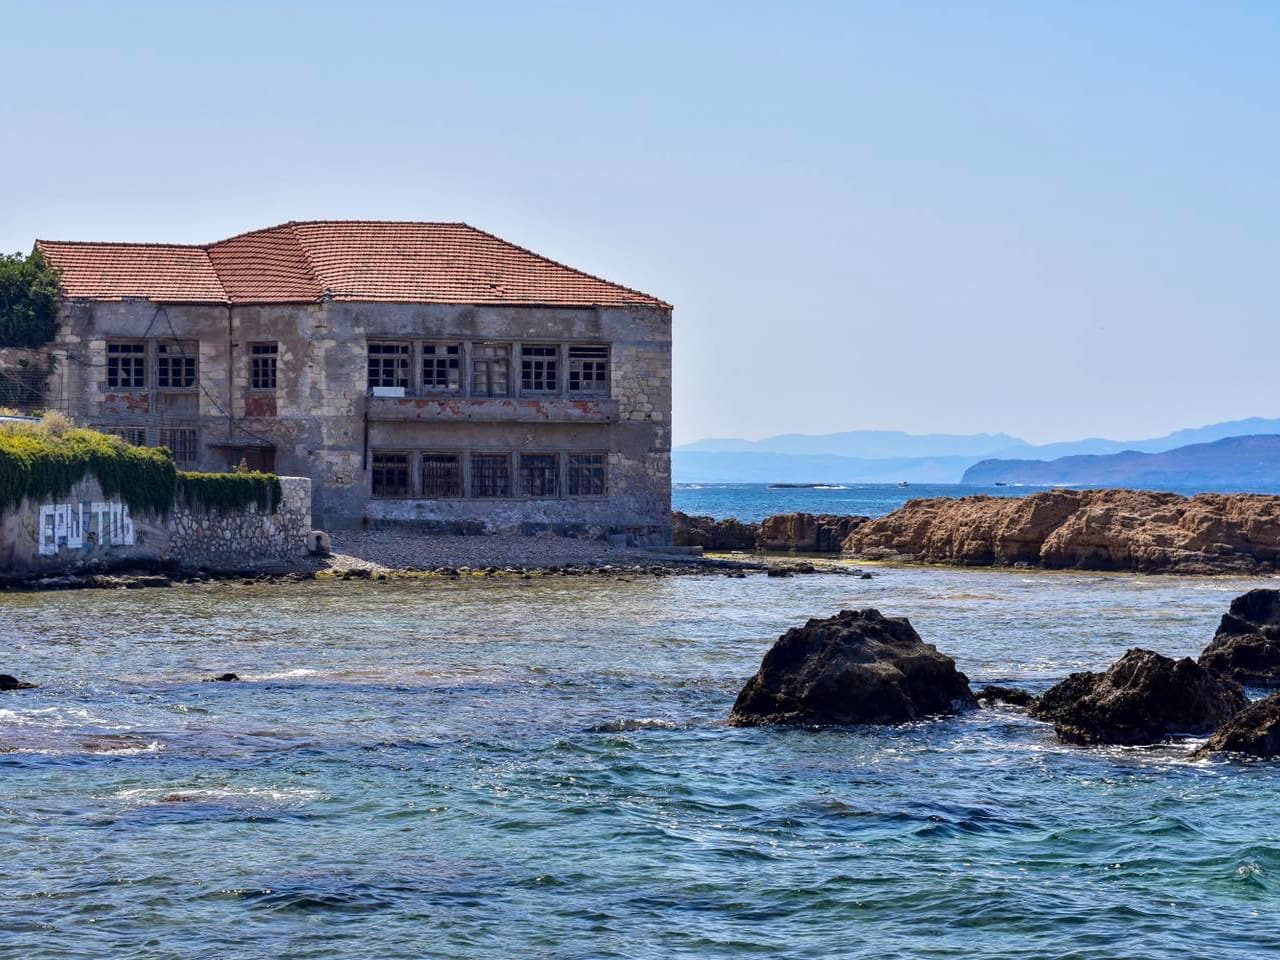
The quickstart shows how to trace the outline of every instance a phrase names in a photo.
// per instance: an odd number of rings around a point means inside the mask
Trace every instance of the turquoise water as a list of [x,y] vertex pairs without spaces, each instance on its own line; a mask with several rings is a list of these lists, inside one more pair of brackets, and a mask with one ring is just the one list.
[[[844,577],[519,580],[242,586],[0,595],[0,669],[42,682],[41,689],[0,697],[0,958],[833,957],[1256,957],[1280,951],[1280,821],[1276,817],[1278,765],[1185,761],[1185,748],[1093,750],[1059,746],[1045,726],[1000,709],[900,728],[803,731],[730,729],[723,722],[738,688],[780,631],[811,616],[864,605],[907,616],[978,682],[1009,681],[1040,689],[1073,669],[1104,666],[1131,644],[1193,654],[1206,642],[1231,598],[1259,581],[886,568],[872,581]],[[226,669],[243,675],[240,685],[196,682]]]
[[[923,497],[957,497],[975,495],[1002,496],[1021,496],[1044,491],[1046,487],[949,484],[913,484],[905,488],[894,484],[850,484],[819,488],[772,488],[765,484],[725,483],[687,484],[673,484],[673,509],[696,515],[709,515],[719,518],[730,517],[754,522],[777,513],[799,512],[881,516],[898,508],[909,499]],[[1203,487],[1182,487],[1168,486],[1170,492],[1191,495],[1210,490]],[[1280,493],[1279,487],[1258,492]],[[1236,492],[1225,489],[1217,492]]]

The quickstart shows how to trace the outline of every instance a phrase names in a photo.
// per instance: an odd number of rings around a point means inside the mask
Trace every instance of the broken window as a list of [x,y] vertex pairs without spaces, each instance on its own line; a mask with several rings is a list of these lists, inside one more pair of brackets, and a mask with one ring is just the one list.
[[558,457],[554,454],[521,454],[519,466],[519,490],[521,496],[532,497],[554,497],[558,495]]
[[107,344],[107,386],[113,388],[140,388],[145,387],[146,348],[144,342],[128,342]]
[[191,389],[196,383],[198,345],[194,343],[161,342],[156,345],[156,384],[158,388],[171,389]]
[[471,496],[481,498],[510,497],[510,458],[505,454],[472,454],[471,459]]
[[573,393],[605,395],[609,393],[609,347],[602,345],[570,346],[568,353],[568,390]]
[[461,386],[461,345],[455,344],[424,343],[423,348],[422,380],[424,392],[433,393],[447,392],[452,393],[460,392]]
[[507,345],[477,344],[472,349],[472,392],[474,396],[485,397],[505,397],[509,395],[508,377],[510,351]]
[[606,494],[606,455],[602,453],[570,454],[568,460],[568,496],[579,497],[602,496]]
[[558,388],[558,369],[559,347],[554,345],[526,345],[521,347],[521,390],[525,393],[555,393]]
[[196,462],[198,458],[198,446],[197,429],[190,427],[160,428],[159,434],[160,446],[169,448],[175,462],[181,464],[191,464]]
[[255,343],[250,345],[250,388],[256,390],[275,390],[277,383],[278,343]]
[[407,388],[409,381],[410,348],[408,343],[369,343],[367,348],[368,352],[368,385],[371,389],[376,387]]
[[375,452],[372,457],[371,483],[372,495],[376,497],[406,497],[411,494],[410,481],[410,453]]
[[461,456],[457,454],[433,453],[422,453],[420,497],[431,499],[455,498],[462,496],[462,473]]
[[136,446],[146,446],[147,436],[147,432],[145,427],[115,427],[107,430],[106,432],[121,439],[126,443]]

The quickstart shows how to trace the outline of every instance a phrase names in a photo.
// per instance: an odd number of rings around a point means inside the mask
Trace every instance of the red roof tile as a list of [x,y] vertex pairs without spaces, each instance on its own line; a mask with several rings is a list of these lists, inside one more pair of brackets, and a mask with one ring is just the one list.
[[661,300],[571,268],[462,223],[411,223],[376,221],[317,221],[289,223],[248,233],[202,247],[195,246],[37,241],[37,246],[61,272],[65,296],[104,299],[138,296],[160,301],[240,303],[311,302],[326,296],[340,301],[599,306],[630,304],[669,306]]

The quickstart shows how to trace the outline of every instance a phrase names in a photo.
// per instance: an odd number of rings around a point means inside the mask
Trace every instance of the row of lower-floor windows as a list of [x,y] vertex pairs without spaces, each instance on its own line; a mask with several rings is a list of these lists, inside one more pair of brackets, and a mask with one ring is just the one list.
[[[156,441],[155,446],[168,447],[176,463],[183,465],[195,463],[199,458],[199,435],[197,427],[160,427],[155,433]],[[140,446],[148,446],[148,429],[142,426],[117,426],[104,428],[106,432],[118,437],[131,445]]]
[[607,493],[607,455],[603,453],[540,453],[399,451],[379,450],[371,454],[371,492],[374,497],[440,499],[469,497],[480,498],[512,498],[600,497]]

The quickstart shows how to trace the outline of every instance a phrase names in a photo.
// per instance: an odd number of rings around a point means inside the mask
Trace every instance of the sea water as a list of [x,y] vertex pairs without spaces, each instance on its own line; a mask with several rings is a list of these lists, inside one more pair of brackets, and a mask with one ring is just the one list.
[[[474,579],[0,594],[0,669],[41,683],[40,689],[0,695],[0,958],[87,958],[751,957],[1092,958],[1257,957],[1280,954],[1280,767],[1269,762],[1188,761],[1188,746],[1090,750],[1057,744],[1049,727],[1004,707],[900,727],[814,730],[734,729],[724,723],[738,689],[783,629],[852,606],[904,615],[977,683],[1000,682],[1040,690],[1073,670],[1104,667],[1131,645],[1193,655],[1206,643],[1232,597],[1264,580],[884,568],[871,581],[846,576]],[[230,670],[241,683],[199,682]]]

